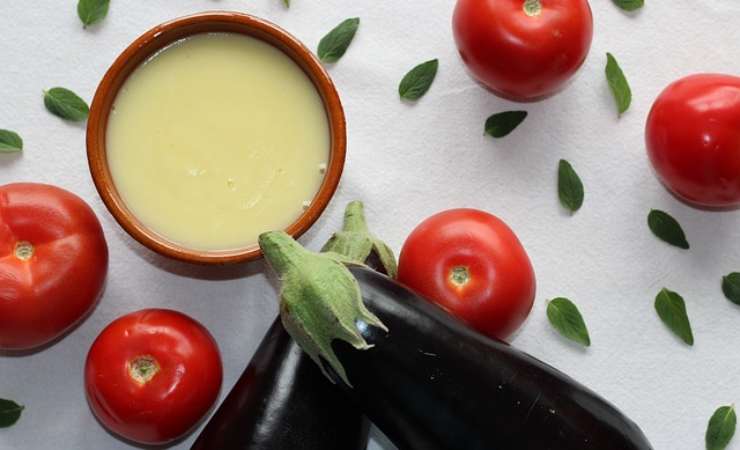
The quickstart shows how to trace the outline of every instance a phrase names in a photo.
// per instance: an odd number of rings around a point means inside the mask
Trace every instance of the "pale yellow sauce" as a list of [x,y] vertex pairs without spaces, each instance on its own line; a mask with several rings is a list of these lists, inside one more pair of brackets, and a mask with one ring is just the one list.
[[107,128],[108,161],[115,185],[126,205],[148,228],[176,243],[198,250],[229,250],[254,244],[261,232],[286,227],[296,220],[317,192],[323,179],[330,148],[329,126],[325,109],[317,90],[305,73],[283,52],[257,39],[237,34],[220,33],[196,35],[169,46],[134,71],[119,91]]

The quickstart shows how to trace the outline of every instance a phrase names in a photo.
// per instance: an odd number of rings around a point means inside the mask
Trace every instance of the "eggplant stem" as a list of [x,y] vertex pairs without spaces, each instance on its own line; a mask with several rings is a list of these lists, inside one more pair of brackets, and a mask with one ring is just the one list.
[[332,382],[337,382],[327,371],[321,361],[323,357],[342,381],[351,386],[345,370],[330,344],[336,339],[345,341],[360,351],[370,348],[357,325],[362,323],[388,331],[382,321],[365,307],[358,282],[345,265],[346,258],[339,259],[334,253],[314,253],[305,249],[284,231],[274,231],[260,235],[259,243],[267,261],[277,274],[281,282],[280,303],[281,319],[286,330]]
[[351,232],[358,232],[367,233],[368,229],[364,211],[364,206],[362,202],[358,201],[352,201],[347,206],[345,210],[343,226],[342,231]]
[[380,267],[378,269],[392,278],[397,278],[397,263],[392,250],[382,241],[369,232],[365,216],[363,203],[359,201],[353,201],[348,204],[345,211],[342,230],[334,234],[324,246],[321,252],[338,254],[359,264],[365,264],[371,256],[375,255]]

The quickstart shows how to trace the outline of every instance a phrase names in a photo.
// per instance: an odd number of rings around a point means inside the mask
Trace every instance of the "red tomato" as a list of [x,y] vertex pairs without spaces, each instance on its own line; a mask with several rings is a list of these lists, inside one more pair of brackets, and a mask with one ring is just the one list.
[[648,116],[646,128],[646,143],[649,157],[660,179],[669,190],[685,201],[700,207],[725,208],[740,206],[740,78],[732,76],[715,74],[698,74],[681,79],[668,86],[657,98]]
[[455,209],[439,213],[425,220],[409,236],[403,246],[399,261],[399,280],[425,297],[441,306],[480,332],[490,337],[505,339],[521,325],[531,310],[535,294],[535,276],[528,256],[517,237],[507,225],[496,217],[485,212],[472,209]]
[[222,382],[222,365],[217,344],[207,330],[198,322],[180,312],[158,309],[148,309],[126,315],[114,321],[103,330],[90,349],[85,368],[85,382],[88,400],[94,415],[111,431],[129,440],[146,445],[159,445],[171,442],[187,434],[209,410],[217,398]]
[[108,263],[108,251],[102,228],[93,211],[84,201],[72,193],[50,185],[20,183],[0,186],[0,350],[30,350],[51,342],[75,326],[93,309],[103,289]]
[[497,95],[517,101],[530,101],[549,96],[559,91],[581,66],[589,52],[593,33],[593,22],[591,10],[587,0],[458,0],[453,17],[453,31],[460,55],[474,76]]

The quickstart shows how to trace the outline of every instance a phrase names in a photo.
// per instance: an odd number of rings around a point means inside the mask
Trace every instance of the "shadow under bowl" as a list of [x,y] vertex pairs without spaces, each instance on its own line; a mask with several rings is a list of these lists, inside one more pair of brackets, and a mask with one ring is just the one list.
[[310,228],[324,210],[335,192],[343,170],[346,150],[346,126],[344,113],[339,96],[328,74],[314,54],[297,39],[279,27],[269,22],[243,13],[218,11],[201,13],[176,19],[157,26],[142,35],[123,51],[106,73],[98,87],[91,107],[87,130],[87,154],[90,171],[95,185],[105,205],[123,229],[137,241],[161,255],[187,262],[205,264],[225,264],[249,261],[260,258],[262,254],[257,243],[242,248],[214,251],[195,250],[172,241],[144,225],[127,206],[117,190],[108,165],[106,146],[106,136],[109,116],[118,92],[130,74],[160,50],[181,39],[201,33],[223,32],[238,33],[259,39],[281,50],[303,70],[315,86],[323,102],[329,123],[330,137],[329,160],[323,182],[309,206],[285,231],[292,236],[297,238]]

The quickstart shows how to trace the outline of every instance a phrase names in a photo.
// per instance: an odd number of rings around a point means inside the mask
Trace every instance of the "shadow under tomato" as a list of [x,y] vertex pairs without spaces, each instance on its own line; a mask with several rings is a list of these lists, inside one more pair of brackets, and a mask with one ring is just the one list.
[[107,276],[99,295],[94,304],[86,314],[81,317],[78,321],[60,335],[52,340],[38,347],[22,350],[4,350],[0,349],[0,357],[5,357],[18,358],[31,356],[44,351],[54,346],[78,329],[95,311],[104,295],[107,288]]
[[[524,105],[538,103],[556,96],[569,88],[573,84],[585,61],[585,58],[584,61],[577,71],[567,80],[555,90],[552,92],[534,97],[528,98],[520,98],[495,89],[480,81],[466,66],[465,71],[468,77],[472,81],[485,91],[501,99]],[[466,59],[458,52],[462,62]]]
[[22,158],[23,151],[19,152],[5,153],[0,153],[0,167],[10,166]]
[[740,205],[723,206],[721,207],[715,206],[711,206],[696,204],[689,201],[680,196],[668,188],[665,184],[661,182],[661,184],[670,194],[674,198],[683,204],[700,211],[721,213],[724,212],[732,212],[740,210]]
[[203,425],[207,419],[209,419],[214,412],[215,408],[219,405],[223,388],[223,384],[216,399],[208,410],[199,421],[194,424],[184,435],[172,441],[161,444],[144,444],[129,439],[114,432],[107,428],[93,412],[88,403],[88,410],[98,424],[108,435],[121,442],[133,447],[145,450],[159,450],[169,448],[180,444],[187,440],[193,433]]

